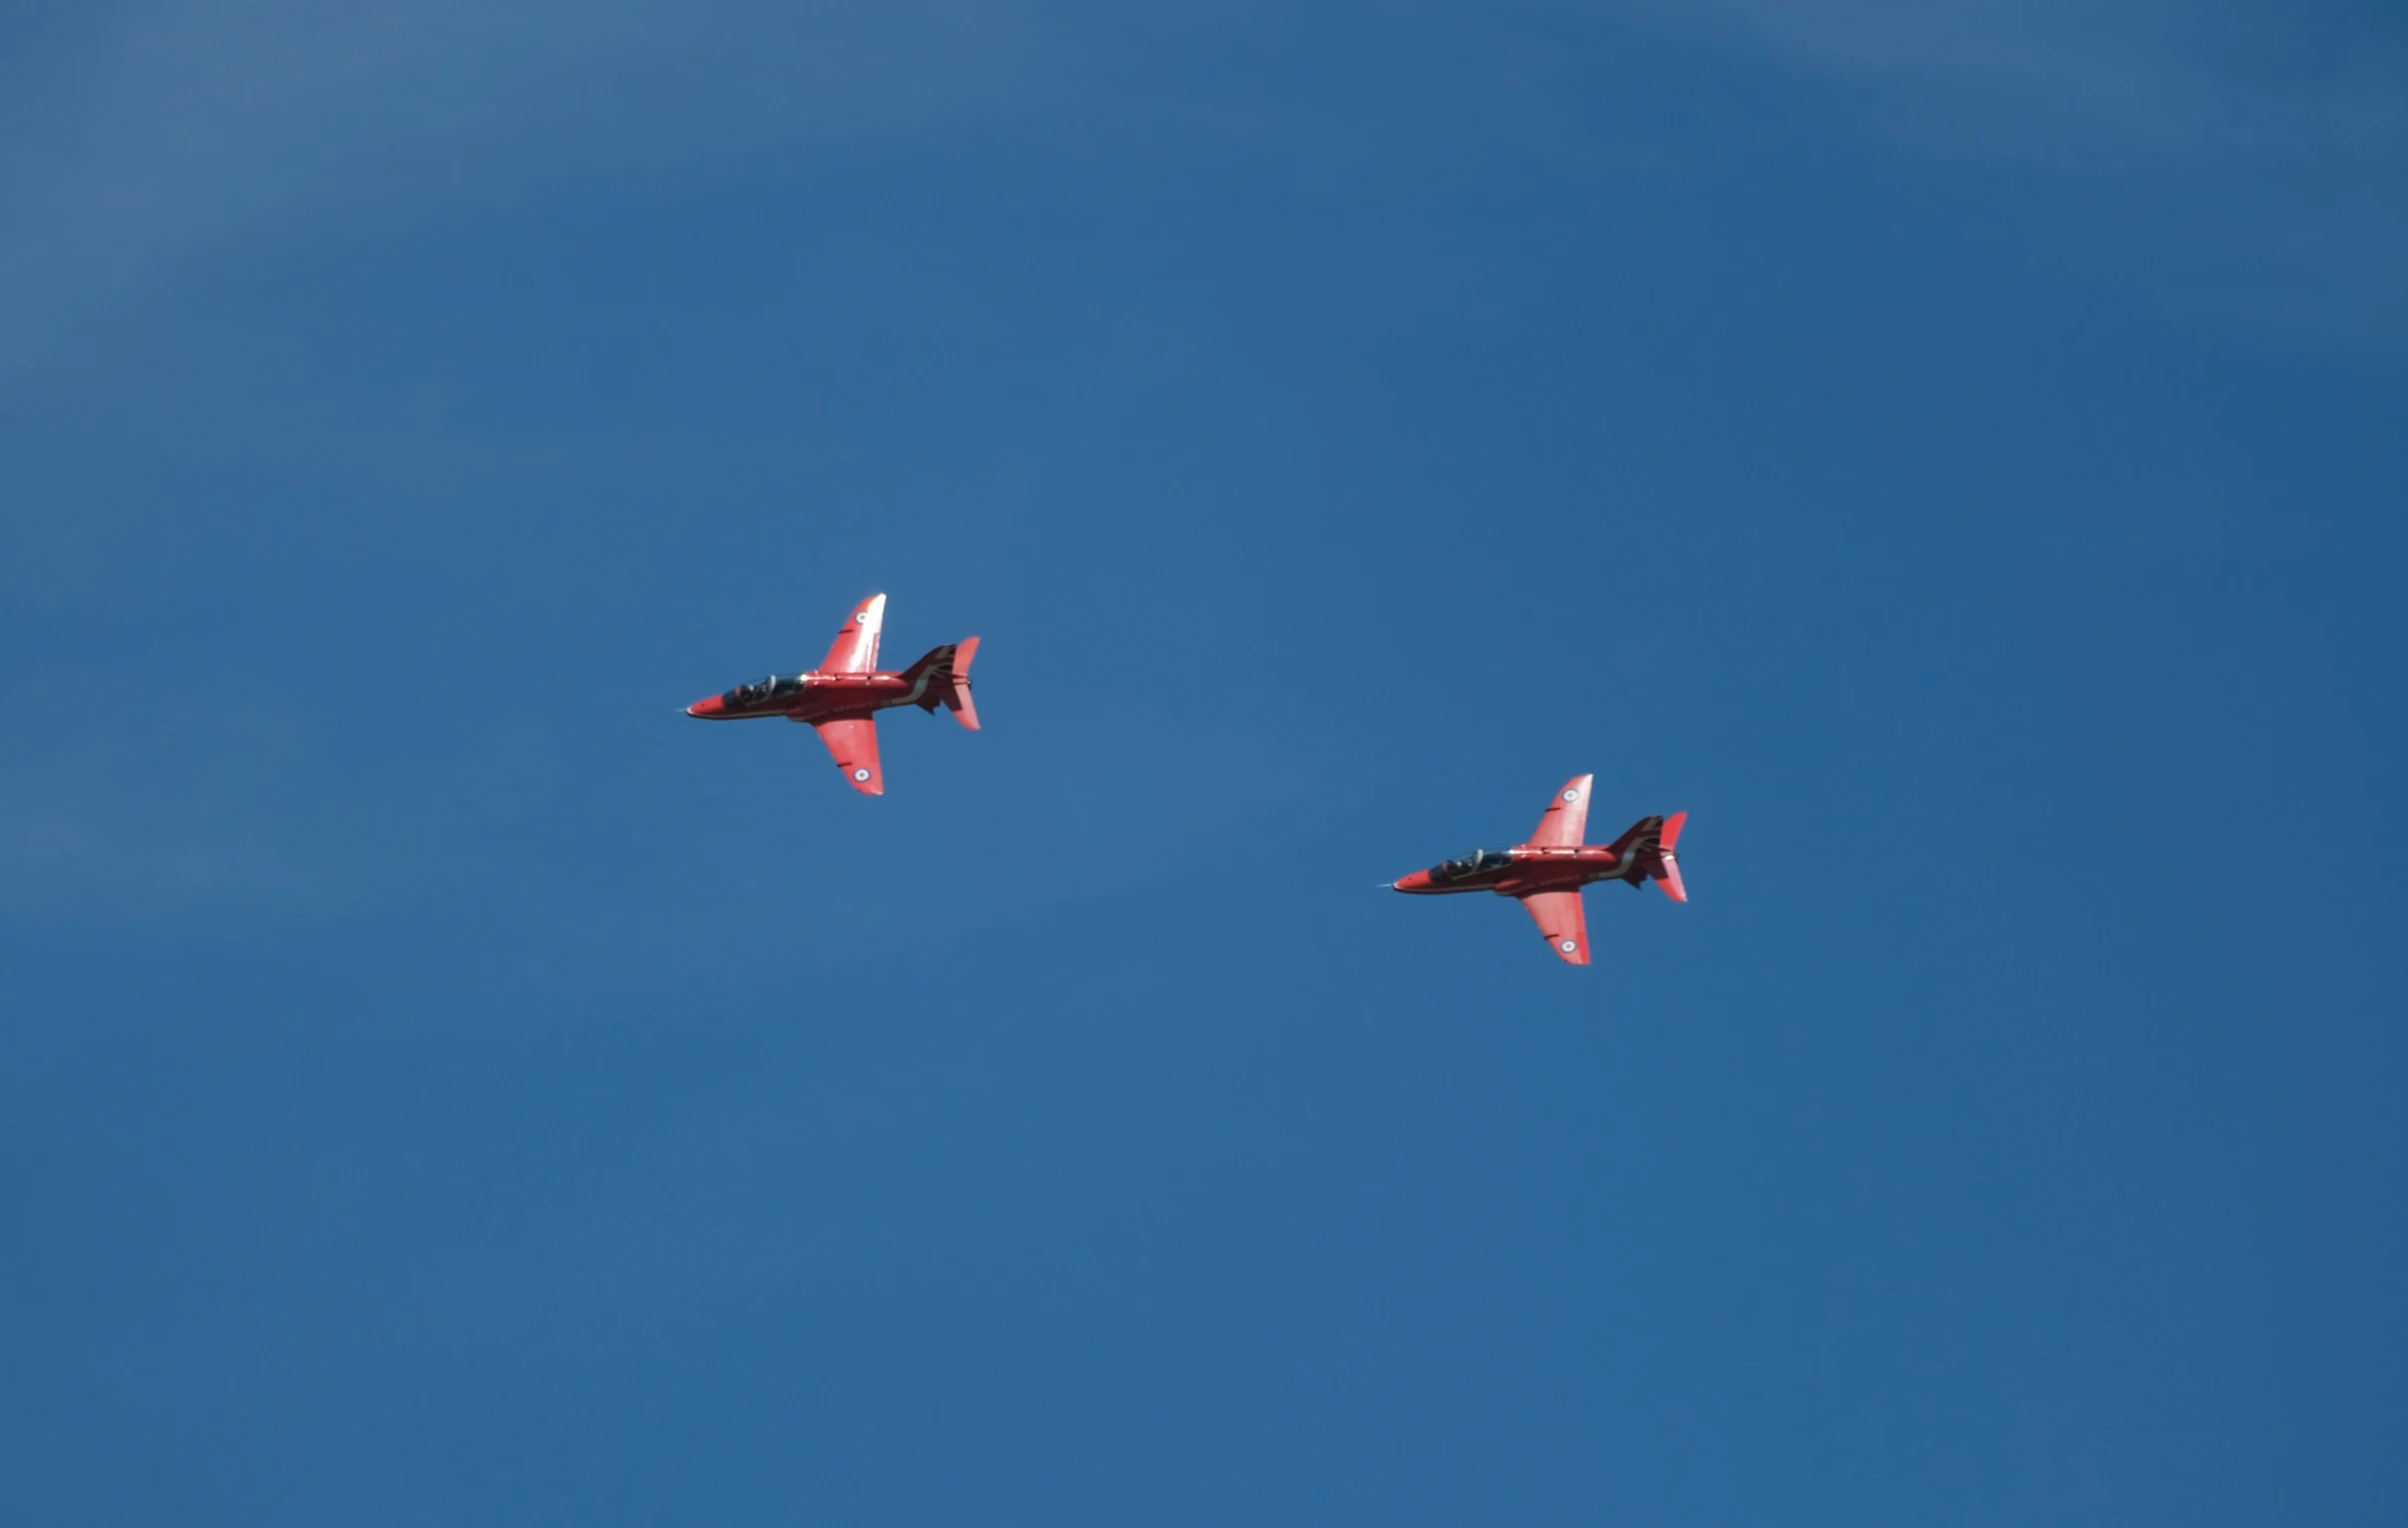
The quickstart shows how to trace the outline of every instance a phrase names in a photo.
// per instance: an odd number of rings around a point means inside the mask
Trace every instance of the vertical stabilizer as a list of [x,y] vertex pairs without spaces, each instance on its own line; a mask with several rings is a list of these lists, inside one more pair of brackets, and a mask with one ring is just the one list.
[[1665,816],[1660,833],[1658,850],[1648,873],[1669,898],[1677,902],[1685,902],[1687,897],[1675,854],[1675,848],[1686,818],[1686,810]]
[[980,730],[980,723],[971,694],[969,671],[979,648],[980,637],[974,636],[962,641],[957,647],[950,666],[950,682],[944,696],[944,703],[963,727],[970,730]]
[[941,703],[966,730],[980,730],[979,718],[973,702],[968,671],[977,653],[980,639],[974,636],[956,644],[947,644],[928,653],[903,673],[912,686],[906,700],[932,715]]

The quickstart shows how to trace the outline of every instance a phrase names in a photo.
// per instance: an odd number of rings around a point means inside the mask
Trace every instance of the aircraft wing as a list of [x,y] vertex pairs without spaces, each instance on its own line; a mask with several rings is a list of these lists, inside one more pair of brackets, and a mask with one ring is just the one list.
[[1582,844],[1593,774],[1581,774],[1565,782],[1550,802],[1528,841],[1528,846],[1549,847],[1575,847]]
[[864,715],[815,723],[815,728],[849,782],[859,791],[873,795],[883,794],[883,776],[881,771],[875,718]]
[[875,673],[887,596],[880,593],[864,600],[849,616],[818,672],[838,674]]
[[1589,958],[1581,893],[1577,888],[1532,892],[1519,898],[1554,952],[1567,963],[1585,966]]

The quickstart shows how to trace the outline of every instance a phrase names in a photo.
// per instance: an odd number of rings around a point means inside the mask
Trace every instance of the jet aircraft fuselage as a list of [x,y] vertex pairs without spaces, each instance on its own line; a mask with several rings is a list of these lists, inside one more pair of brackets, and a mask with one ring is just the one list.
[[771,676],[700,701],[687,709],[687,715],[706,720],[751,720],[781,717],[806,724],[897,707],[919,705],[928,695],[933,676],[928,672],[825,673],[813,671],[790,677]]
[[793,676],[773,676],[694,703],[685,714],[703,720],[750,720],[779,717],[814,727],[850,783],[865,795],[884,793],[875,716],[881,710],[913,705],[932,713],[942,704],[965,729],[979,730],[968,677],[980,643],[977,637],[936,648],[902,672],[878,671],[876,661],[887,600],[883,593],[863,601],[848,618],[820,669]]
[[1529,841],[1508,848],[1482,849],[1403,876],[1390,884],[1395,891],[1423,895],[1484,891],[1519,899],[1554,953],[1569,964],[1589,963],[1581,887],[1593,881],[1621,880],[1634,886],[1653,879],[1673,901],[1687,900],[1674,851],[1687,813],[1642,817],[1609,845],[1590,845],[1583,842],[1592,776],[1583,774],[1565,782],[1548,805]]
[[[1533,891],[1573,889],[1601,880],[1633,880],[1644,875],[1643,852],[1635,843],[1625,848],[1603,845],[1483,849],[1404,876],[1393,883],[1393,889],[1410,894],[1448,894],[1483,890],[1514,896]],[[1660,832],[1663,817],[1646,818],[1641,827],[1651,825]]]

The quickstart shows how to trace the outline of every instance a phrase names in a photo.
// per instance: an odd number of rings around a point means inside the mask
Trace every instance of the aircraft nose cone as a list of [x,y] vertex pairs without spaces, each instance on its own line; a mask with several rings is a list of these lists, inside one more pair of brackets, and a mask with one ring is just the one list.
[[725,710],[725,703],[723,697],[713,696],[697,702],[685,710],[687,715],[698,718],[710,718],[720,716]]
[[1429,873],[1424,870],[1412,872],[1399,878],[1391,884],[1391,888],[1399,892],[1411,892],[1427,890],[1430,884]]

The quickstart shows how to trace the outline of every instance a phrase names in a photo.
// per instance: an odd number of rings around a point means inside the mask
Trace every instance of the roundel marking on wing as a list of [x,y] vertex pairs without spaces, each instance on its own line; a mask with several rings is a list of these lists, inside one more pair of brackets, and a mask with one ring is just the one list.
[[1560,942],[1559,948],[1567,953],[1575,951],[1577,946],[1575,941],[1571,939],[1565,939]]
[[853,776],[856,780],[865,781],[870,777],[870,770],[864,767],[857,767],[853,772]]
[[1562,799],[1567,802],[1574,801],[1578,798],[1578,791],[1575,789],[1565,789],[1562,793]]
[[865,611],[856,613],[855,620],[857,624],[866,624],[868,619],[868,613]]

